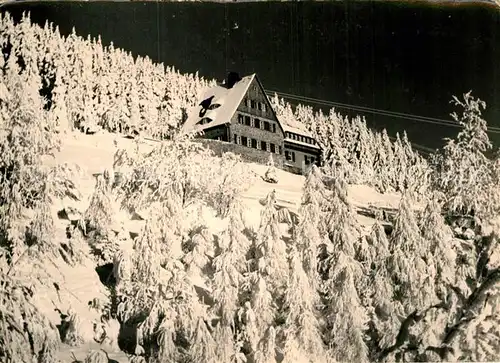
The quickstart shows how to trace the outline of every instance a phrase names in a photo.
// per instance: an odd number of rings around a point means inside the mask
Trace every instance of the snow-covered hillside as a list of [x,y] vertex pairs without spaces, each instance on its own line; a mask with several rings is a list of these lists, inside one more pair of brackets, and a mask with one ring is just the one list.
[[[25,17],[17,24],[9,16],[0,18],[3,56],[0,60],[0,347],[0,361],[52,363],[72,359],[71,351],[86,363],[109,362],[106,352],[115,351],[117,359],[134,363],[193,362],[222,363],[329,363],[333,361],[472,361],[497,360],[500,356],[500,226],[492,222],[500,216],[500,152],[494,154],[481,113],[486,104],[469,93],[452,100],[462,113],[452,115],[461,129],[429,162],[414,151],[404,132],[393,143],[385,132],[370,131],[364,119],[345,117],[334,110],[325,114],[300,105],[295,108],[277,98],[272,100],[278,117],[305,126],[324,150],[321,168],[313,165],[305,178],[277,170],[275,185],[262,180],[272,167],[245,163],[231,152],[217,157],[189,136],[177,133],[187,110],[196,103],[196,95],[210,84],[196,75],[185,75],[117,48],[75,36],[62,37],[50,24],[40,29]],[[134,141],[120,135],[140,134]],[[160,144],[143,136],[166,139]],[[87,348],[105,348],[86,355]]]

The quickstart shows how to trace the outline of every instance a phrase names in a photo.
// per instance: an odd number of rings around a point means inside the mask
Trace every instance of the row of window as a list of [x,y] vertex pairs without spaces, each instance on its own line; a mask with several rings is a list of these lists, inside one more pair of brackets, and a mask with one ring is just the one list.
[[252,148],[269,152],[278,154],[282,154],[282,147],[273,143],[268,142],[246,137],[244,136],[239,136],[235,134],[233,137],[233,142],[236,144],[246,146]]
[[316,141],[312,138],[296,134],[288,132],[286,132],[286,137],[291,139],[314,145],[316,144]]
[[241,124],[251,127],[259,128],[260,129],[271,132],[276,133],[276,123],[272,123],[268,121],[257,119],[259,118],[254,118],[248,115],[246,115],[238,114],[238,123]]
[[[290,161],[295,162],[296,160],[296,156],[294,151],[285,150],[285,157],[287,161]],[[304,155],[304,159],[305,165],[314,164],[316,160],[314,156]]]
[[256,108],[260,111],[266,112],[266,103],[253,100],[246,98],[244,102],[245,102],[245,106],[252,109],[256,109]]

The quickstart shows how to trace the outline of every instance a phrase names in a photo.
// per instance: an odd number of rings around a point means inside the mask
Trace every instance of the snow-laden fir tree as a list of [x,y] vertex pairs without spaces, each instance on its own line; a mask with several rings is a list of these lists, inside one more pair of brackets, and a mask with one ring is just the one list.
[[436,288],[436,294],[443,300],[446,296],[447,287],[456,283],[456,266],[457,254],[452,231],[450,227],[445,224],[445,221],[441,213],[442,206],[434,196],[427,204],[419,221],[419,225],[422,237],[428,244],[428,254],[427,261],[431,264],[435,264]]
[[277,171],[274,160],[272,154],[270,154],[269,157],[267,164],[268,169],[266,171],[264,176],[264,180],[267,182],[272,183],[276,183],[278,182]]
[[264,337],[266,331],[273,325],[278,313],[279,303],[284,295],[288,274],[287,247],[281,236],[278,218],[278,212],[275,205],[276,201],[275,191],[267,194],[265,206],[261,212],[261,220],[257,235],[252,246],[250,271],[246,276],[245,283],[243,288],[246,293],[244,307],[239,313],[239,319],[243,324],[243,336],[246,343],[246,349],[251,357],[256,353],[260,342]]
[[247,271],[246,256],[250,247],[250,242],[243,232],[244,227],[244,223],[242,219],[242,210],[239,202],[236,201],[231,204],[228,217],[228,224],[227,229],[223,231],[219,238],[219,246],[220,252],[213,260],[214,273],[212,293],[215,302],[213,310],[216,315],[220,317],[219,324],[235,329],[235,319],[239,306],[239,302],[241,291],[241,286],[244,281],[244,275]]
[[389,242],[382,224],[377,220],[374,224],[367,239],[369,247],[369,253],[365,261],[364,261],[369,269],[367,276],[366,293],[369,297],[370,305],[370,328],[368,333],[371,339],[369,344],[371,352],[371,358],[377,357],[375,352],[386,349],[394,344],[400,325],[394,301],[394,289],[389,268],[389,261],[390,255]]
[[255,243],[255,259],[257,271],[265,277],[272,289],[273,293],[279,295],[283,293],[287,278],[288,272],[287,247],[282,237],[279,224],[278,216],[278,212],[276,208],[276,194],[274,190],[266,196],[266,203],[261,212],[261,219]]
[[293,246],[289,253],[290,268],[284,303],[286,318],[284,329],[284,361],[298,362],[310,360],[316,362],[321,362],[325,357],[319,321],[319,306],[321,302],[319,293],[320,283],[320,276],[318,272],[318,259],[320,248],[324,242],[321,237],[320,224],[327,196],[327,192],[322,179],[322,173],[314,164],[308,172],[304,186],[301,206],[299,210],[299,223],[294,227],[292,235]]
[[324,339],[329,344],[329,353],[335,360],[365,362],[368,358],[368,349],[364,339],[368,318],[366,309],[362,306],[357,288],[360,284],[363,272],[360,263],[355,259],[357,242],[360,236],[360,230],[353,210],[347,199],[347,192],[345,182],[336,179],[332,188],[332,194],[329,200],[331,207],[326,220],[329,241],[327,245],[327,258],[323,262],[322,270],[323,276],[323,296],[325,307],[324,315],[326,320]]
[[318,267],[318,259],[321,252],[325,247],[325,238],[326,228],[324,214],[326,211],[329,196],[323,181],[323,176],[319,168],[313,165],[307,174],[303,189],[302,202],[299,211],[299,223],[293,227],[292,239],[298,248],[301,255],[304,270],[309,279],[309,282],[315,290],[319,288],[320,279]]
[[435,161],[436,174],[435,179],[436,186],[446,194],[445,208],[451,214],[467,214],[471,213],[483,219],[489,218],[488,207],[491,203],[488,193],[488,186],[492,181],[492,164],[485,154],[493,147],[487,135],[487,123],[482,117],[482,111],[487,105],[479,99],[475,99],[470,92],[463,96],[463,101],[454,96],[453,103],[464,108],[461,116],[453,112],[452,117],[462,128],[455,139],[448,139],[441,153],[436,156]]
[[430,242],[422,238],[416,217],[411,204],[412,200],[410,196],[405,193],[401,200],[391,236],[390,245],[391,256],[390,261],[390,270],[393,275],[393,280],[395,287],[396,300],[401,304],[403,314],[409,315],[416,310],[421,310],[435,302],[435,283],[433,273],[432,261],[427,261],[427,255],[429,250]]
[[238,203],[238,196],[249,188],[252,184],[254,177],[248,171],[240,156],[230,153],[224,153],[221,158],[214,158],[213,162],[216,165],[213,172],[213,178],[211,183],[207,183],[207,190],[210,200],[209,204],[215,208],[218,217],[226,218],[233,203]]
[[276,331],[274,327],[270,326],[267,330],[263,338],[260,342],[257,350],[254,355],[254,363],[277,363],[276,356]]
[[[199,319],[207,320],[206,307],[199,301],[193,286],[185,272],[181,263],[175,259],[170,249],[176,244],[173,240],[180,237],[167,228],[162,231],[161,226],[168,226],[172,215],[168,216],[168,212],[164,208],[161,214],[148,220],[142,235],[135,242],[131,278],[123,284],[117,292],[121,301],[118,307],[118,311],[122,321],[134,321],[142,316],[146,316],[145,320],[141,318],[138,330],[137,353],[143,353],[150,357],[152,362],[160,362],[178,359],[184,357],[201,355],[205,359],[210,360],[211,350],[200,351],[193,345],[189,344],[195,340],[202,341],[211,339],[210,332],[203,330],[199,323]],[[183,335],[184,340],[188,342],[187,346],[178,345],[175,338]]]
[[286,310],[286,319],[284,327],[284,347],[283,349],[284,361],[297,363],[304,362],[323,362],[325,359],[325,354],[318,317],[319,311],[320,297],[316,288],[318,284],[312,284],[310,278],[304,269],[304,248],[298,245],[297,248],[292,247],[290,253],[290,269],[288,282],[284,300],[284,306]]
[[96,231],[96,233],[104,237],[108,235],[108,230],[112,223],[113,213],[111,187],[112,181],[108,180],[102,175],[98,175],[96,178],[96,185],[88,207],[84,214],[84,218],[87,224],[86,229]]

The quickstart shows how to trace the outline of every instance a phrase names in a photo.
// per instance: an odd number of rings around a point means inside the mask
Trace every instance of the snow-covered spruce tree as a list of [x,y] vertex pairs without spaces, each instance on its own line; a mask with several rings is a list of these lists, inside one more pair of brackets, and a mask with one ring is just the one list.
[[266,203],[261,213],[261,219],[255,245],[255,259],[257,269],[266,279],[276,297],[283,294],[287,279],[288,271],[287,252],[287,248],[286,244],[282,238],[281,234],[276,206],[276,196],[274,190],[266,196]]
[[382,141],[386,156],[384,167],[381,172],[385,174],[385,179],[388,183],[389,192],[391,190],[397,190],[397,186],[393,182],[394,179],[395,157],[394,147],[388,135],[387,131],[384,128],[382,131]]
[[442,300],[446,298],[447,291],[451,285],[456,283],[456,267],[457,253],[451,228],[445,224],[445,221],[441,213],[442,207],[435,196],[429,200],[419,221],[419,225],[422,237],[428,244],[428,263],[434,264],[436,282],[435,283],[437,296]]
[[250,247],[250,242],[243,232],[244,225],[240,203],[237,200],[230,204],[227,229],[222,232],[219,238],[219,245],[220,253],[213,259],[214,273],[212,293],[215,302],[214,309],[215,314],[220,317],[220,324],[234,328],[234,321],[238,308],[240,293],[240,288],[244,280],[244,275],[247,271],[246,256]]
[[[154,215],[148,220],[143,233],[135,243],[130,280],[123,282],[117,292],[121,302],[118,308],[119,315],[123,321],[138,321],[138,337],[136,353],[148,356],[151,362],[160,362],[181,359],[197,353],[190,350],[196,348],[190,345],[193,338],[202,339],[203,332],[199,332],[198,319],[202,318],[206,319],[205,307],[200,303],[192,285],[184,271],[182,264],[172,254],[171,247],[177,245],[173,240],[181,238],[169,229],[171,219],[175,217],[164,207],[158,215]],[[181,342],[177,339],[182,336]]]
[[355,161],[357,159],[358,167],[358,183],[372,185],[374,178],[374,160],[377,147],[374,143],[374,139],[371,132],[368,128],[365,120],[358,117],[353,120],[354,125],[356,125],[357,133],[354,150]]
[[2,83],[7,91],[4,100],[0,100],[1,117],[0,124],[3,130],[0,134],[0,230],[7,240],[5,244],[8,248],[12,259],[17,259],[27,246],[24,240],[24,226],[26,210],[41,210],[52,187],[48,178],[51,168],[44,166],[45,160],[58,150],[59,140],[54,131],[55,125],[44,109],[44,102],[38,93],[40,79],[33,65],[28,66],[25,71],[20,74],[20,70],[12,57],[8,61],[6,74],[3,78]]
[[316,287],[319,283],[311,283],[311,280],[304,269],[304,251],[302,246],[291,247],[290,256],[290,272],[284,300],[284,305],[286,313],[286,318],[284,326],[284,347],[283,349],[284,361],[297,363],[304,362],[321,362],[325,361],[325,353],[318,318],[318,306],[320,302],[320,298]]
[[113,212],[112,205],[111,185],[112,181],[108,180],[102,175],[98,175],[96,178],[96,182],[93,194],[92,194],[89,205],[84,214],[84,219],[86,223],[86,232],[93,231],[104,237],[107,236],[112,222],[112,216]]
[[368,350],[364,339],[368,318],[366,309],[362,306],[357,288],[360,284],[363,271],[359,262],[355,260],[356,252],[356,244],[360,236],[360,230],[357,225],[355,214],[346,199],[345,183],[341,180],[336,180],[332,189],[333,193],[329,200],[331,207],[326,223],[328,232],[327,257],[322,263],[323,287],[323,296],[325,307],[324,315],[326,322],[324,329],[324,340],[329,344],[329,353],[335,360],[363,362],[368,360]]
[[240,156],[230,153],[224,153],[221,158],[214,158],[213,162],[215,165],[213,172],[213,177],[212,182],[208,185],[209,204],[215,208],[218,217],[225,218],[229,212],[231,204],[237,200],[238,196],[252,185],[253,177],[248,171]]
[[429,269],[434,267],[430,264],[434,261],[427,261],[427,254],[429,250],[430,242],[422,238],[416,217],[413,211],[411,204],[412,200],[410,196],[406,194],[402,197],[394,225],[394,229],[391,235],[390,248],[391,253],[390,264],[391,271],[394,277],[395,291],[398,300],[405,314],[410,314],[416,310],[420,310],[432,304],[436,300],[435,291],[435,284],[434,277]]
[[155,202],[166,202],[174,214],[177,209],[184,210],[196,201],[210,197],[207,192],[210,188],[214,173],[212,153],[200,144],[184,139],[178,139],[171,141],[166,141],[145,155],[141,155],[137,152],[131,155],[125,154],[120,150],[113,167],[117,169],[124,167],[128,174],[123,176],[122,189],[119,194],[124,206],[131,210],[147,213],[155,208]]
[[[54,237],[54,224],[50,207],[53,198],[63,196],[67,191],[69,183],[59,168],[47,165],[47,161],[59,147],[59,139],[55,131],[54,119],[45,108],[45,104],[39,93],[41,80],[37,68],[35,53],[30,56],[28,46],[22,50],[15,50],[10,53],[1,71],[0,89],[2,89],[0,100],[0,237],[0,281],[2,293],[0,297],[0,306],[3,311],[0,327],[1,344],[0,360],[8,362],[53,362],[60,340],[58,331],[33,304],[34,288],[39,282],[34,280],[28,281],[19,277],[17,267],[29,265],[41,265],[49,256],[59,254],[60,247]],[[2,16],[2,32],[9,28],[10,18]],[[25,63],[20,68],[17,59],[18,51],[23,52]],[[17,32],[20,28],[14,28],[11,23],[10,31]],[[31,34],[26,27],[27,42]]]
[[289,252],[290,269],[284,301],[284,305],[286,317],[284,329],[284,360],[292,362],[304,362],[308,360],[319,362],[325,360],[325,355],[320,328],[319,317],[319,309],[320,299],[319,290],[321,281],[318,272],[318,260],[320,248],[324,243],[320,233],[320,220],[323,219],[324,205],[326,203],[327,193],[322,180],[322,175],[318,167],[312,166],[308,173],[303,190],[302,204],[299,210],[299,223],[294,227],[292,235],[293,246]]
[[[410,348],[419,344],[419,339],[423,339],[421,333],[426,327],[425,314],[439,302],[436,293],[436,271],[433,259],[443,257],[430,255],[430,246],[431,242],[423,238],[420,232],[417,219],[411,206],[412,198],[406,193],[402,198],[394,224],[389,246],[390,254],[387,265],[387,271],[390,271],[390,280],[393,284],[394,298],[393,315],[399,317],[401,322],[394,342],[390,346],[383,349],[381,353],[381,358],[390,360],[413,359],[418,358],[418,353]],[[394,337],[394,331],[390,330],[388,337]],[[388,341],[386,339],[383,346],[387,345]]]
[[242,333],[243,338],[246,343],[244,348],[251,359],[262,353],[258,353],[263,346],[261,340],[265,338],[265,332],[274,324],[278,316],[280,304],[283,298],[288,275],[287,247],[281,236],[278,219],[278,213],[275,206],[276,200],[274,191],[267,195],[265,205],[261,213],[261,220],[259,229],[251,251],[252,257],[250,271],[246,277],[243,289],[246,293],[243,297],[244,305],[243,310],[239,312],[240,320],[243,324]]
[[394,289],[388,264],[390,256],[389,243],[384,228],[378,220],[372,226],[370,233],[367,237],[368,247],[368,253],[363,262],[366,273],[365,285],[363,294],[367,303],[368,310],[370,318],[368,334],[370,338],[368,345],[370,349],[370,360],[376,360],[377,356],[380,352],[393,344],[396,338],[400,324],[395,306],[394,297]]
[[113,230],[113,225],[115,221],[113,204],[115,199],[111,190],[113,182],[113,174],[107,168],[103,174],[96,177],[96,183],[93,195],[91,197],[89,205],[83,215],[83,231],[85,236],[89,238],[88,241],[99,263],[112,263],[116,253],[120,251],[120,243],[127,239],[121,236],[117,236]]
[[452,98],[455,105],[463,107],[464,111],[459,115],[453,112],[452,117],[462,128],[455,139],[448,139],[446,144],[434,160],[436,172],[434,176],[434,183],[446,196],[445,210],[451,215],[459,214],[464,215],[472,214],[481,219],[489,219],[491,200],[489,193],[489,186],[492,182],[492,164],[485,154],[493,147],[487,135],[487,124],[481,115],[481,110],[486,107],[484,102],[473,97],[470,92],[465,94],[462,101],[456,97]]
[[212,294],[214,301],[212,311],[217,322],[214,331],[214,338],[217,344],[217,355],[220,361],[227,362],[237,362],[240,356],[240,346],[242,342],[238,336],[241,326],[236,324],[236,319],[239,308],[243,285],[245,281],[244,275],[247,271],[246,258],[250,245],[248,238],[243,234],[244,224],[242,218],[242,210],[239,201],[235,200],[231,203],[228,216],[228,224],[227,229],[223,231],[219,238],[219,247],[220,253],[213,259],[214,273],[212,288]]
[[270,153],[269,158],[267,164],[268,169],[266,171],[264,176],[264,180],[267,182],[272,183],[277,183],[278,181],[277,172],[274,161],[272,155]]
[[396,191],[403,191],[407,189],[405,177],[405,172],[409,167],[409,161],[407,156],[406,151],[400,136],[399,133],[396,133],[396,139],[393,145],[394,154],[394,158],[392,172],[392,179],[391,184],[395,186]]
[[[383,297],[375,294],[373,301],[376,315],[375,326],[380,326],[380,313],[393,315],[385,323],[386,334],[377,334],[378,346],[374,356],[383,360],[410,360],[414,361],[457,360],[498,360],[498,330],[495,323],[498,319],[497,311],[500,280],[497,269],[500,263],[491,249],[498,245],[498,237],[494,234],[477,239],[474,247],[465,241],[457,243],[440,213],[441,205],[433,197],[428,203],[418,222],[410,207],[410,199],[407,195],[403,197],[390,242],[390,254],[384,275],[389,276],[388,283],[380,285],[378,278],[373,283],[373,288],[390,296],[391,284],[394,292],[393,307],[390,300],[385,299],[391,309],[384,308],[377,313],[377,302]],[[383,251],[378,251],[377,254],[383,255]]]
[[303,189],[302,201],[299,210],[299,223],[294,228],[292,237],[294,241],[300,248],[300,252],[303,256],[303,267],[313,287],[317,290],[320,279],[318,273],[318,258],[320,251],[324,246],[325,242],[324,236],[326,231],[326,226],[324,222],[324,216],[327,206],[326,206],[329,196],[323,181],[323,176],[319,168],[313,165],[307,174]]
[[9,272],[10,268],[5,257],[5,250],[0,258],[0,292],[0,308],[2,312],[0,319],[0,344],[2,348],[0,352],[0,360],[4,362],[35,362],[50,363],[55,361],[55,356],[59,347],[60,339],[58,330],[35,306],[32,301],[34,291],[26,285],[26,281],[13,276]]

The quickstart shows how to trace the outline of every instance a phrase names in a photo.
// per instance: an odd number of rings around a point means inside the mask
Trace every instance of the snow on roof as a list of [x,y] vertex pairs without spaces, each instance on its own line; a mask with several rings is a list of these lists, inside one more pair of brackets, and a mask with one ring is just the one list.
[[[183,127],[183,131],[187,132],[192,131],[201,131],[216,126],[222,125],[229,122],[246,94],[249,86],[256,76],[254,74],[241,78],[230,90],[223,85],[218,85],[205,91],[200,102],[211,100],[210,104],[220,104],[220,107],[211,110],[207,110],[205,114],[199,113],[202,108],[200,104],[189,112],[188,118]],[[198,124],[205,117],[212,119],[212,121],[204,124]]]
[[301,128],[296,127],[288,125],[284,123],[282,123],[283,128],[285,132],[289,132],[294,133],[299,135],[308,137],[313,138],[312,134],[308,131],[301,127]]
[[297,140],[292,139],[287,137],[286,139],[285,137],[285,141],[289,143],[292,143],[303,146],[320,150],[321,148],[317,144],[313,144],[307,143]]

